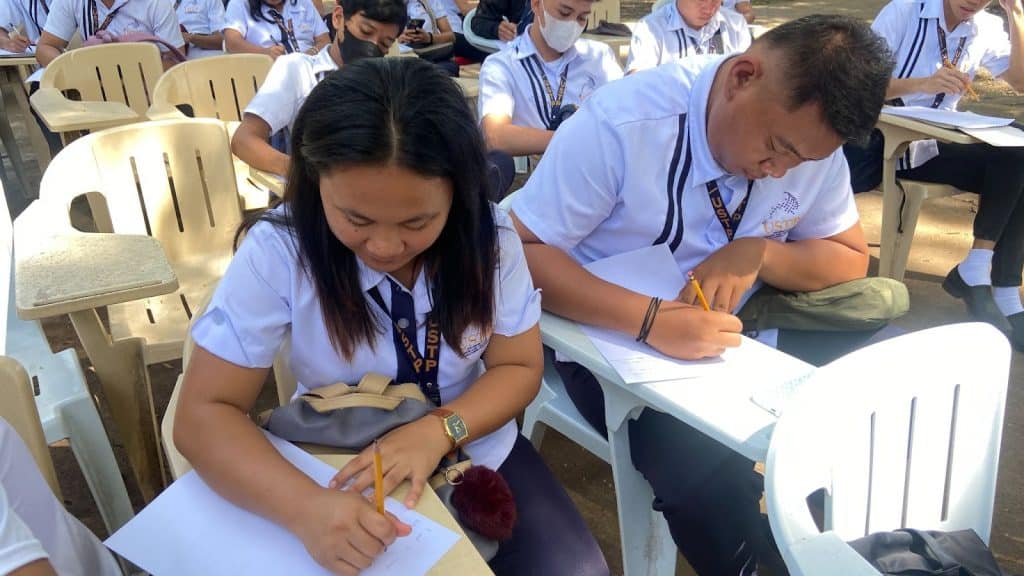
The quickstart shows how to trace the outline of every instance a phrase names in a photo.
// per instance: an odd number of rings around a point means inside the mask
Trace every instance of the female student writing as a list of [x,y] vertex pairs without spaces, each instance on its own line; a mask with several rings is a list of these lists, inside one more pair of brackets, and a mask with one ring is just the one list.
[[[186,371],[175,429],[175,443],[209,485],[227,499],[284,526],[299,537],[316,560],[337,574],[356,574],[409,528],[379,513],[359,491],[373,485],[372,447],[366,450],[334,478],[339,486],[354,478],[349,490],[320,487],[280,457],[248,416],[284,338],[291,338],[289,363],[299,382],[299,392],[338,382],[356,383],[366,372],[379,372],[404,382],[416,382],[445,409],[395,429],[380,440],[386,493],[408,478],[413,485],[405,504],[415,506],[429,475],[456,443],[478,464],[498,470],[515,496],[518,520],[511,539],[503,542],[491,565],[497,574],[603,575],[609,573],[599,548],[566,494],[528,442],[518,434],[514,418],[535,396],[542,370],[538,292],[533,288],[519,241],[507,215],[487,203],[484,149],[473,117],[458,87],[431,65],[417,59],[365,59],[332,74],[314,88],[296,118],[290,175],[282,206],[263,214],[251,228],[193,333],[197,348]],[[423,354],[426,332],[436,325],[442,337],[436,377],[418,378],[397,330],[402,330]],[[451,435],[453,417],[468,431],[468,437]]]
[[299,52],[314,54],[329,42],[329,32],[319,10],[310,0],[230,0],[226,8],[223,33],[226,52],[231,53],[263,53],[275,58],[284,54]]

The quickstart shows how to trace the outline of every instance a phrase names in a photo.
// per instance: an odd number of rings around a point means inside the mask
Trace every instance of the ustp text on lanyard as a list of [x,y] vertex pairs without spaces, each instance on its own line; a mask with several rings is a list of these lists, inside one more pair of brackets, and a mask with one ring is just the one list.
[[298,50],[299,46],[296,38],[294,34],[293,22],[290,18],[286,26],[286,24],[281,13],[272,8],[267,11],[275,22],[280,31],[282,36],[281,40],[287,53],[292,53]]
[[543,62],[534,54],[538,66],[544,89],[549,99],[551,106],[548,122],[549,126],[553,120],[559,116],[567,83],[567,77],[569,69],[569,62],[566,63],[560,75],[559,86],[558,91],[556,95],[548,79]]
[[[948,61],[951,67],[958,70],[958,63],[962,56],[966,40],[966,35],[960,38],[957,49],[952,60],[949,59],[946,33],[943,29],[937,18],[936,21],[936,30],[941,59],[941,65],[945,66]],[[931,105],[931,108],[938,108],[943,102],[945,97],[945,93],[937,93]]]
[[716,216],[722,226],[727,237],[728,241],[732,241],[744,215],[754,182],[748,181],[746,194],[734,211],[730,214],[722,198],[717,180],[713,180],[706,183],[706,186],[710,200]]
[[[373,300],[391,320],[393,340],[396,350],[396,358],[398,362],[397,382],[415,381],[425,396],[437,406],[441,406],[441,401],[438,381],[441,340],[439,323],[428,313],[425,340],[425,355],[421,355],[417,348],[416,325],[414,305],[412,297],[403,291],[394,281],[389,278],[392,295],[392,307],[387,307],[378,289],[374,286],[368,292]],[[399,349],[404,350],[405,356],[399,353]],[[399,316],[396,321],[393,313]]]
[[93,28],[90,35],[94,35],[98,32],[106,30],[116,15],[126,4],[123,4],[112,10],[105,18],[102,23],[99,23],[97,0],[90,0],[91,15]]

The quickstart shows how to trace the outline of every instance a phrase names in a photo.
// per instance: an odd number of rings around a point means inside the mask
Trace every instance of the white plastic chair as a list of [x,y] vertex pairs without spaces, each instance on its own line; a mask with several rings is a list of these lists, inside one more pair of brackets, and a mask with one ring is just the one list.
[[[791,574],[878,574],[874,569],[844,542],[872,533],[907,527],[942,530],[973,529],[987,543],[990,536],[1006,392],[1010,365],[1010,348],[1004,335],[985,323],[947,325],[902,336],[856,351],[818,370],[787,406],[775,428],[766,463],[766,499],[772,531]],[[808,495],[820,489],[826,489],[824,531],[819,531],[805,501]]]
[[[9,290],[3,300],[6,310],[6,344],[1,353],[14,359],[24,367],[37,393],[33,394],[46,445],[68,438],[73,453],[87,482],[108,531],[112,533],[130,519],[134,513],[109,440],[82,372],[76,351],[72,348],[53,354],[39,323],[23,321],[17,317],[13,289],[12,226],[5,202],[0,209],[0,257],[8,272]],[[16,403],[8,395],[17,391],[9,390],[0,406],[0,413],[17,406],[23,407],[24,402]],[[47,468],[39,454],[34,454],[47,478]],[[51,480],[51,487],[60,495],[55,480]]]
[[472,20],[478,8],[473,8],[464,16],[463,23],[463,32],[467,41],[472,45],[483,52],[492,53],[498,52],[507,44],[501,40],[484,38],[476,34],[472,29]]
[[555,368],[550,350],[546,348],[543,378],[538,394],[525,411],[522,428],[522,433],[539,451],[547,428],[553,428],[603,461],[610,463],[611,459],[608,441],[596,432],[583,417],[566,393],[563,380]]

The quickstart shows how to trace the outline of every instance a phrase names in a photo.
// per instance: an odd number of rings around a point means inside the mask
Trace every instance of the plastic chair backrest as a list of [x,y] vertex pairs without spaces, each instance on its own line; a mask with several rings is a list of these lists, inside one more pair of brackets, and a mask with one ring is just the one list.
[[790,570],[797,574],[800,561],[791,551],[820,534],[806,504],[806,497],[822,487],[827,491],[824,527],[846,542],[872,533],[907,527],[944,530],[973,528],[986,543],[990,535],[1011,349],[1004,335],[985,323],[949,325],[900,336],[851,353],[819,369],[787,405],[774,430],[766,464],[766,499],[773,533]]
[[271,57],[261,54],[228,54],[184,62],[173,67],[161,76],[155,86],[153,94],[153,106],[168,108],[183,104],[191,106],[194,117],[219,119],[223,121],[240,121],[245,108],[264,81],[273,63]]
[[224,265],[231,255],[232,238],[241,220],[241,211],[227,133],[223,122],[211,119],[182,119],[131,124],[88,135],[71,143],[55,157],[42,177],[40,200],[64,204],[69,210],[73,198],[88,192],[99,192],[106,200],[113,229],[99,231],[127,234],[144,234],[159,238],[170,263],[180,276],[189,269],[208,270]]
[[111,43],[80,48],[66,52],[55,59],[47,66],[40,82],[40,88],[54,88],[61,91],[76,90],[83,101],[102,101],[123,103],[142,116],[150,106],[154,87],[163,70],[159,48],[149,43]]

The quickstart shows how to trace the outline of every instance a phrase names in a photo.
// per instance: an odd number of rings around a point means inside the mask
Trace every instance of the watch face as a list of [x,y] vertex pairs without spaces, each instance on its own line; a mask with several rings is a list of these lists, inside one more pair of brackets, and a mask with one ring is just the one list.
[[456,443],[460,442],[468,436],[468,431],[465,424],[461,418],[456,415],[446,418],[446,425],[451,436]]

